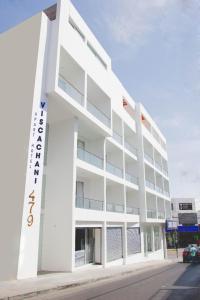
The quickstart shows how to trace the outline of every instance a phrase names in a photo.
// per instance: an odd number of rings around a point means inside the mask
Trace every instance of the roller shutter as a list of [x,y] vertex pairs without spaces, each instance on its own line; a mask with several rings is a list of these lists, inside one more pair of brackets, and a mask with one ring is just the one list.
[[123,257],[122,242],[122,229],[120,228],[107,228],[107,261],[111,261],[122,258]]
[[133,227],[131,228],[127,228],[127,249],[128,255],[131,255],[136,253],[141,252],[141,245],[140,228],[138,227]]

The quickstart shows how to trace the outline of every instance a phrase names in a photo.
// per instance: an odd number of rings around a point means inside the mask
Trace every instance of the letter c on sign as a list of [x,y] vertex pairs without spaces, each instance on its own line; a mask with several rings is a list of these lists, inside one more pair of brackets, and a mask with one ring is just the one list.
[[37,150],[41,150],[41,144],[38,144],[36,147]]
[[39,127],[38,130],[39,133],[43,133],[43,128],[41,127]]

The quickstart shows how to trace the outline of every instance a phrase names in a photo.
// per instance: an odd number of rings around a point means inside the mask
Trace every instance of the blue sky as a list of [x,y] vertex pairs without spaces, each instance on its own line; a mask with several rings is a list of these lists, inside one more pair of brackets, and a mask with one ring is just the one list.
[[[113,69],[129,92],[137,102],[142,102],[155,120],[167,138],[168,146],[172,196],[200,196],[200,24],[200,0],[194,0],[85,0],[72,0],[80,13],[111,57]],[[55,2],[50,0],[0,0],[0,32],[4,31]]]

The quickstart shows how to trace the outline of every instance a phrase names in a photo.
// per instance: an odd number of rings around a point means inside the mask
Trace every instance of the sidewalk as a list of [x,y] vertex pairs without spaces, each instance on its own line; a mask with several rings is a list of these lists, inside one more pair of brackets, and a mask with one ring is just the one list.
[[112,266],[105,269],[101,266],[96,266],[92,265],[82,268],[78,270],[73,273],[53,273],[44,274],[40,275],[36,278],[21,280],[17,280],[0,282],[0,300],[5,300],[12,299],[16,300],[23,299],[30,299],[31,297],[46,293],[50,291],[69,288],[78,286],[102,280],[114,278],[121,276],[126,275],[137,272],[142,272],[149,269],[154,269],[174,263],[176,261],[173,259],[169,259],[165,260],[148,260],[144,262],[130,264],[128,265]]

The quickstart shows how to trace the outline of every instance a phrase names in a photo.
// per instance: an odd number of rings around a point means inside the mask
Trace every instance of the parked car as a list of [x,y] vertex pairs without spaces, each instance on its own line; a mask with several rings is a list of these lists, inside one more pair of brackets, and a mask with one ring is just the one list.
[[182,255],[183,259],[183,263],[192,262],[200,262],[200,247],[196,245],[188,245],[188,247],[186,247],[183,251]]

